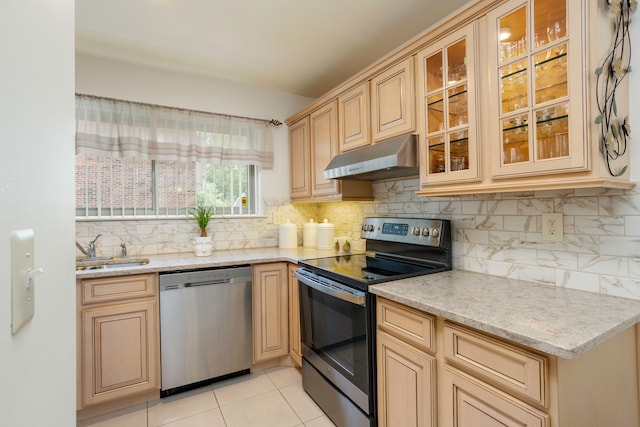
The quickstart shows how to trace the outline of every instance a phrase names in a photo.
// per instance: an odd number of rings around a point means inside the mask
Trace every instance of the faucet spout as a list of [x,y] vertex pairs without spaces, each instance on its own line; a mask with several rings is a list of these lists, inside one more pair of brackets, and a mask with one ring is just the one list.
[[95,252],[95,243],[102,234],[98,234],[88,245],[88,254],[89,258],[95,258],[96,253]]

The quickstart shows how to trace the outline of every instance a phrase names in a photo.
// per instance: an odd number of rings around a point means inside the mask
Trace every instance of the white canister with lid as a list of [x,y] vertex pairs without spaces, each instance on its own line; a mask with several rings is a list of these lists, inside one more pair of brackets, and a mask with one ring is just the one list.
[[323,223],[318,224],[317,229],[317,249],[334,249],[335,229],[334,224],[329,223],[328,219],[324,219]]
[[314,220],[310,218],[309,222],[303,223],[303,247],[309,247],[316,248],[317,244],[317,239],[318,223],[314,222]]
[[297,229],[296,224],[291,223],[287,218],[287,223],[280,224],[279,231],[279,248],[286,249],[297,248]]

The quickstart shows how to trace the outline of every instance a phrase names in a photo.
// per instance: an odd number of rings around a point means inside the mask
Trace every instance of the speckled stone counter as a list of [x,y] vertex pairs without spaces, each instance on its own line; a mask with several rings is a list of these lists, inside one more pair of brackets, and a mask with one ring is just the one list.
[[640,301],[620,298],[564,288],[546,286],[533,283],[463,271],[450,271],[376,285],[369,288],[374,294],[441,317],[562,358],[574,358],[598,345],[613,336],[640,321]]
[[149,259],[149,263],[141,266],[130,266],[119,268],[84,270],[77,271],[75,276],[79,279],[86,278],[124,275],[188,269],[221,267],[233,265],[252,264],[274,262],[291,262],[296,263],[300,260],[335,255],[335,250],[317,250],[312,248],[300,247],[292,249],[273,248],[242,249],[236,250],[216,251],[210,256],[198,257],[191,253],[179,253],[149,256],[142,256]]

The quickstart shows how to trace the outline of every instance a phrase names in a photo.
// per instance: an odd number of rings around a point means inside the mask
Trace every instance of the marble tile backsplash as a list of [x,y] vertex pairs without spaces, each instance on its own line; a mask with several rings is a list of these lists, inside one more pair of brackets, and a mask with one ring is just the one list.
[[[302,226],[310,217],[320,222],[325,217],[336,226],[336,236],[349,236],[354,250],[364,250],[364,242],[359,237],[359,228],[364,216],[410,216],[451,219],[452,223],[454,268],[619,296],[640,299],[640,189],[631,191],[586,189],[469,195],[444,198],[427,198],[414,195],[419,185],[417,179],[374,182],[374,202],[339,202],[316,204],[291,204],[285,199],[265,200],[264,217],[214,219],[208,228],[216,250],[239,248],[274,247],[278,245],[278,221],[287,218],[298,225],[298,240],[302,245]],[[77,239],[83,246],[97,234],[103,234],[97,245],[98,254],[119,255],[122,237],[127,245],[130,254],[147,255],[192,251],[190,239],[198,234],[197,226],[191,219],[155,220],[129,221],[78,221],[76,231]],[[541,213],[562,212],[564,239],[561,243],[542,240]]]

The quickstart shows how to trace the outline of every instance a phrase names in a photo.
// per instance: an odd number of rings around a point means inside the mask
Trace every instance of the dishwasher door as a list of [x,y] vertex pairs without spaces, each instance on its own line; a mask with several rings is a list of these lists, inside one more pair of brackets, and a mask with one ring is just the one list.
[[252,362],[251,307],[251,266],[230,268],[180,272],[160,275],[160,300],[162,397],[203,385],[213,380],[249,372]]

